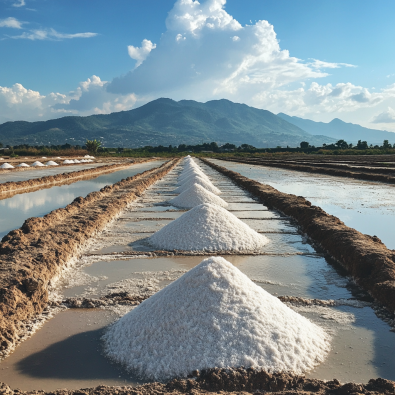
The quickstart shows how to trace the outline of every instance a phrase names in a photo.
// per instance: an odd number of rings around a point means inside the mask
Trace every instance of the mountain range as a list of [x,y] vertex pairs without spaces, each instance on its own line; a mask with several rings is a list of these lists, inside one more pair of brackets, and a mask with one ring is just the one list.
[[107,147],[139,147],[149,145],[154,146],[161,145],[198,144],[215,141],[219,144],[229,142],[237,145],[250,144],[257,147],[298,146],[300,142],[306,139],[312,144],[332,143],[334,139],[323,136],[314,136],[269,111],[258,109],[226,100],[215,100],[204,103],[188,100],[175,101],[170,99],[160,98],[135,109],[108,114],[93,115],[84,117],[76,116],[69,116],[46,121],[32,122],[19,121],[9,122],[0,125],[0,141],[5,145],[18,145],[22,144],[39,145],[61,145],[66,143],[83,145],[87,139],[100,139]]
[[99,139],[106,147],[133,147],[188,144],[192,145],[215,141],[220,145],[224,143],[241,144],[249,144],[259,148],[282,146],[296,147],[303,141],[307,141],[312,145],[319,146],[324,143],[330,144],[340,139],[355,143],[360,139],[376,144],[382,143],[385,138],[395,143],[395,133],[364,128],[359,125],[349,124],[337,119],[329,123],[316,122],[301,118],[291,117],[283,113],[275,114],[269,111],[255,108],[223,99],[210,101],[203,103],[191,100],[176,101],[164,98],[160,98],[135,109],[108,114],[85,116],[70,116],[44,121],[33,122],[19,121],[7,122],[0,125],[0,142],[4,145],[62,145],[68,143],[72,145],[83,145],[87,139]]
[[337,118],[328,123],[321,122],[317,122],[307,119],[300,118],[295,116],[290,116],[283,113],[279,113],[278,116],[311,134],[316,135],[323,135],[337,139],[335,140],[343,139],[350,143],[356,144],[358,140],[366,141],[370,144],[377,145],[375,144],[382,145],[384,140],[388,140],[391,144],[395,143],[395,133],[391,132],[366,128],[357,124],[347,123]]

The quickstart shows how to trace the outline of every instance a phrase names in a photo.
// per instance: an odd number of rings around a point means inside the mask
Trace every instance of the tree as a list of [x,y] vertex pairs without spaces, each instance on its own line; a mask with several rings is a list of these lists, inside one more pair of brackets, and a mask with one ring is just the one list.
[[365,141],[358,140],[357,147],[357,149],[364,150],[364,149],[368,149],[368,143]]
[[342,140],[338,140],[335,144],[339,149],[347,149],[349,147],[347,142],[345,140],[341,139]]
[[384,149],[390,148],[392,147],[388,140],[385,140],[384,139],[382,148],[386,148]]
[[302,141],[300,144],[300,148],[305,149],[309,148],[309,143],[305,141]]
[[87,148],[88,152],[93,153],[97,153],[98,149],[101,147],[102,143],[99,141],[95,139],[96,140],[87,140],[85,144]]

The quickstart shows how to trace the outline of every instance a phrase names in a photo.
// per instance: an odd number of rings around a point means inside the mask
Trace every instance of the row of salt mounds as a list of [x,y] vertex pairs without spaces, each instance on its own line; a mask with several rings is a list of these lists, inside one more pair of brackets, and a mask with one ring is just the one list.
[[227,207],[228,203],[223,200],[223,199],[207,190],[198,184],[193,184],[193,186],[187,189],[176,197],[167,202],[174,206],[182,208],[192,208],[205,203],[215,204],[215,205],[223,207]]
[[40,167],[45,166],[45,165],[38,161],[36,161],[30,166],[35,167]]
[[20,163],[17,167],[30,167],[28,164],[24,163]]
[[5,163],[1,165],[0,168],[3,169],[12,169],[15,167],[13,166],[12,165],[8,163]]
[[200,170],[191,169],[186,172],[182,174],[178,177],[178,184],[180,184],[184,182],[190,178],[190,177],[198,175],[207,180],[210,181],[209,177],[202,171]]
[[221,191],[216,187],[208,180],[199,176],[200,175],[195,175],[197,176],[192,176],[187,179],[183,184],[174,190],[174,193],[181,193],[183,192],[194,185],[194,184],[198,184],[207,190],[217,195],[221,194]]
[[49,161],[44,165],[49,166],[58,166],[58,163],[57,163],[53,161]]
[[151,236],[148,240],[155,248],[167,250],[202,251],[210,252],[219,251],[231,251],[236,252],[247,251],[254,251],[258,250],[268,243],[269,239],[258,233],[227,210],[214,204],[207,203],[195,207],[182,215],[168,224]]
[[330,338],[323,329],[289,308],[278,299],[254,283],[238,269],[221,257],[210,257],[159,292],[147,299],[109,328],[103,337],[106,354],[112,359],[122,364],[130,371],[141,377],[157,380],[165,380],[175,377],[185,377],[196,369],[239,367],[241,366],[261,368],[269,372],[291,372],[299,374],[309,370],[324,360],[330,348]]

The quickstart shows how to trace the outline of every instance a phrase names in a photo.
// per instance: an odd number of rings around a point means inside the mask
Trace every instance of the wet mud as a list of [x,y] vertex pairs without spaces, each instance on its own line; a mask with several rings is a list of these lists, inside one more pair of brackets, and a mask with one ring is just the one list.
[[84,198],[80,197],[64,208],[55,210],[41,218],[28,218],[21,228],[12,231],[4,236],[0,244],[0,359],[8,355],[19,341],[25,328],[26,321],[43,312],[48,304],[48,287],[64,267],[71,266],[87,241],[100,231],[125,208],[142,194],[148,187],[168,173],[180,160],[171,160],[161,166],[127,178],[115,184],[106,186],[99,191],[90,193]]
[[116,171],[124,169],[134,164],[141,163],[151,160],[151,159],[128,161],[127,162],[100,166],[100,167],[85,169],[73,172],[63,173],[51,176],[47,176],[23,181],[11,181],[3,183],[0,183],[0,198],[3,198],[2,194],[7,194],[8,198],[10,193],[21,192],[25,190],[35,189],[36,190],[49,185],[63,183],[69,183],[84,177],[94,176]]
[[221,369],[214,368],[208,370],[192,372],[189,379],[176,379],[166,383],[151,383],[138,386],[119,386],[115,387],[103,386],[92,388],[76,390],[69,390],[65,389],[47,392],[41,391],[28,391],[12,390],[5,384],[0,383],[0,393],[5,395],[28,394],[85,395],[108,395],[112,394],[125,395],[172,394],[246,394],[250,393],[257,394],[262,394],[266,393],[282,395],[300,394],[337,395],[348,395],[367,394],[371,395],[382,394],[395,394],[395,382],[380,378],[371,380],[366,384],[347,383],[342,385],[338,380],[325,381],[284,373],[270,373],[252,368]]
[[378,237],[365,235],[352,228],[348,227],[336,217],[328,214],[318,206],[314,206],[304,197],[283,193],[272,187],[252,180],[237,173],[215,164],[205,159],[201,159],[214,169],[227,176],[244,189],[248,191],[270,208],[274,208],[295,219],[303,232],[307,235],[337,261],[341,264],[360,286],[371,294],[376,300],[387,308],[391,314],[395,311],[395,251],[387,248]]
[[395,168],[379,168],[371,167],[371,165],[360,165],[360,167],[352,166],[345,164],[312,163],[292,161],[266,160],[259,159],[231,158],[221,158],[222,160],[249,164],[288,169],[312,173],[317,173],[335,176],[352,178],[361,180],[376,181],[393,184],[395,183]]

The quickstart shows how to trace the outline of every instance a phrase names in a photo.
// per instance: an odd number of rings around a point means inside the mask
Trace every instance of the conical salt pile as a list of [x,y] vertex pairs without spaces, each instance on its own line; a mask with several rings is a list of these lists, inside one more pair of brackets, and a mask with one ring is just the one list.
[[215,204],[215,205],[223,207],[227,207],[228,203],[216,195],[207,190],[198,184],[193,184],[193,186],[189,188],[176,197],[170,200],[169,203],[176,207],[187,208],[192,208],[205,203]]
[[223,208],[213,204],[201,204],[187,212],[158,231],[149,238],[149,242],[155,247],[159,249],[171,250],[208,251],[255,251],[261,248],[269,242],[267,238],[255,231],[235,216]]
[[38,161],[36,161],[30,166],[36,167],[40,167],[45,166],[45,165]]
[[17,167],[30,167],[28,164],[24,163],[20,163]]
[[147,299],[109,328],[103,338],[105,342],[105,351],[110,358],[122,364],[129,370],[143,377],[155,380],[164,380],[176,377],[184,377],[194,370],[217,367],[258,367],[270,372],[290,371],[299,375],[323,361],[329,349],[330,338],[321,328],[289,308],[276,298],[251,281],[247,276],[222,257],[210,257],[159,292]]
[[193,170],[189,172],[182,176],[179,176],[178,181],[178,185],[181,185],[192,177],[196,177],[197,176],[201,177],[210,182],[211,182],[207,175],[201,171],[197,171]]
[[1,165],[0,168],[3,169],[11,169],[15,167],[7,163],[5,163]]
[[69,160],[67,159],[63,161],[63,164],[71,164],[75,162],[73,160]]
[[221,191],[217,188],[208,180],[199,176],[193,176],[188,179],[180,186],[176,189],[175,188],[174,193],[180,193],[191,187],[194,184],[198,184],[205,188],[207,190],[215,194],[221,194]]
[[44,165],[49,166],[57,166],[59,165],[55,162],[53,161],[49,161]]

